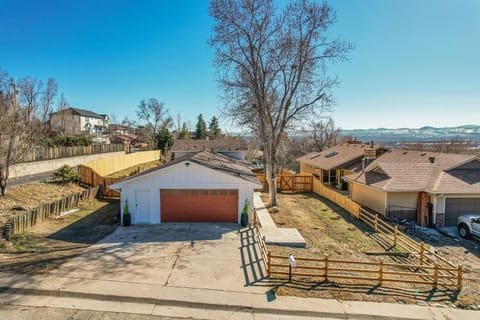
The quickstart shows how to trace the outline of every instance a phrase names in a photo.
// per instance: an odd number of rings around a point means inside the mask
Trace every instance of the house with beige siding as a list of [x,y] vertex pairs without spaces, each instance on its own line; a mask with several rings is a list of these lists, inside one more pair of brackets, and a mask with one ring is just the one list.
[[51,113],[49,122],[50,124],[51,131],[59,134],[76,136],[77,135],[94,135],[99,136],[108,133],[108,115],[101,115],[91,111],[77,108],[68,108],[66,109]]
[[421,226],[449,226],[456,225],[457,217],[464,214],[480,213],[480,158],[474,155],[398,150],[390,150],[375,160],[362,171],[343,177],[349,183],[351,199],[358,203],[390,218],[400,218],[415,219]]
[[325,184],[341,189],[346,190],[348,185],[343,181],[343,176],[359,172],[367,165],[388,150],[374,143],[364,144],[356,140],[345,143],[339,144],[325,150],[318,152],[311,152],[297,159],[300,164],[300,174],[312,174]]

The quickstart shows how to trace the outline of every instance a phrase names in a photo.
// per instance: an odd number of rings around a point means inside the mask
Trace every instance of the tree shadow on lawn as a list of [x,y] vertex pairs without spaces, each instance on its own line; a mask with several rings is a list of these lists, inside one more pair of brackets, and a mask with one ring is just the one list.
[[[317,199],[323,202],[327,207],[334,211],[346,221],[353,224],[358,229],[368,237],[373,239],[384,248],[386,252],[398,251],[398,248],[393,247],[390,239],[390,241],[384,237],[379,232],[375,232],[372,227],[357,219],[342,208],[333,202],[314,193],[304,193],[303,196]],[[415,233],[414,235],[401,232],[406,236],[417,242],[422,242],[435,248],[450,247],[464,248],[468,251],[464,253],[470,253],[480,259],[480,239],[455,239],[445,235],[441,234],[439,238],[430,236],[429,234],[423,234],[420,232]],[[398,262],[407,261],[400,257],[390,257]],[[380,214],[379,218],[383,218]]]
[[307,198],[315,199],[324,203],[327,208],[331,210],[337,214],[345,221],[351,224],[360,231],[368,237],[372,239],[376,242],[387,252],[393,252],[398,251],[392,246],[392,242],[382,237],[380,233],[376,232],[369,226],[360,220],[356,218],[349,213],[344,209],[339,206],[333,202],[314,193],[300,193]]
[[97,242],[114,231],[119,225],[119,204],[118,200],[103,200],[109,203],[105,206],[104,206],[56,232],[48,236],[49,239],[58,240],[73,243],[93,244]]
[[273,292],[280,295],[296,295],[300,296],[330,298],[345,300],[368,301],[393,302],[397,302],[401,301],[407,303],[423,302],[440,303],[453,303],[457,301],[460,291],[446,288],[439,288],[435,289],[430,287],[406,288],[396,287],[385,285],[380,286],[378,285],[351,283],[340,283],[329,281],[312,282],[299,279],[293,279],[289,281],[285,279],[272,279],[270,284],[274,285]]
[[[42,274],[56,268],[65,262],[81,254],[87,248],[113,232],[120,225],[116,222],[116,218],[118,211],[118,201],[108,201],[108,204],[103,206],[92,212],[86,214],[75,222],[68,224],[70,220],[75,220],[75,213],[63,217],[57,220],[48,221],[41,225],[35,227],[37,231],[28,231],[15,235],[13,244],[14,250],[3,252],[7,256],[0,262],[0,271],[30,274]],[[49,234],[47,233],[52,229],[61,229]],[[57,223],[62,225],[56,227]]]

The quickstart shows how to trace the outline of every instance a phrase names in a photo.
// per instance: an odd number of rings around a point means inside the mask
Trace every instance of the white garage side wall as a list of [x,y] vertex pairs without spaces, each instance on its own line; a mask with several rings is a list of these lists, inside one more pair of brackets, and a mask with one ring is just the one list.
[[411,208],[417,208],[417,203],[418,193],[416,192],[389,192],[387,195],[387,206],[392,205]]
[[150,223],[157,224],[161,222],[160,201],[160,189],[234,189],[238,190],[238,222],[240,222],[240,215],[246,199],[249,202],[251,211],[253,206],[253,197],[254,189],[262,186],[253,184],[242,179],[190,162],[188,167],[182,162],[139,177],[122,183],[117,183],[121,188],[122,214],[124,201],[128,199],[130,211],[132,215],[132,223],[136,223],[135,190],[150,190],[150,199],[149,203],[150,211]]
[[351,199],[356,202],[362,205],[372,209],[381,214],[385,214],[386,210],[386,201],[387,197],[386,192],[381,191],[356,183],[352,183]]

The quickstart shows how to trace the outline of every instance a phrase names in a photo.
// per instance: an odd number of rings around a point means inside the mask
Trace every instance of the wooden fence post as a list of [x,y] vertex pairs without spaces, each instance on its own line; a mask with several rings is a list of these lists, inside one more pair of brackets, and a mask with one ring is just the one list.
[[462,283],[463,271],[463,267],[462,265],[458,265],[457,274],[457,289],[459,292],[462,288]]
[[374,229],[376,233],[378,230],[378,214],[375,215],[374,224]]
[[419,257],[420,265],[423,265],[424,261],[424,249],[425,243],[422,241],[420,244],[420,255]]
[[384,260],[382,257],[379,262],[379,270],[378,283],[381,287],[383,280],[384,264]]
[[433,283],[433,288],[437,289],[438,285],[438,266],[436,262],[434,265]]
[[395,226],[394,229],[394,236],[393,243],[393,247],[396,247],[397,243],[398,230],[398,226]]
[[328,274],[329,262],[329,258],[328,254],[326,255],[325,255],[324,259],[324,263],[325,267],[324,265],[325,277],[325,281],[328,281]]
[[270,277],[271,267],[271,255],[269,250],[267,253],[267,277]]

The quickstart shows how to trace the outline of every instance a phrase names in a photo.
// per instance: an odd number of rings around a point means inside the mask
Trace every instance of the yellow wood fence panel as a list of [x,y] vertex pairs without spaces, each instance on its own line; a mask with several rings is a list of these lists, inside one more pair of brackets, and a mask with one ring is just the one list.
[[92,169],[101,176],[104,177],[116,172],[141,164],[161,159],[160,150],[154,150],[152,151],[146,151],[133,153],[110,158],[91,161],[84,164],[84,166],[90,167]]

